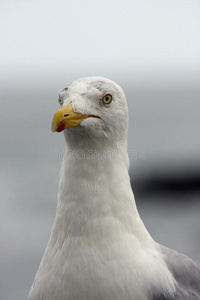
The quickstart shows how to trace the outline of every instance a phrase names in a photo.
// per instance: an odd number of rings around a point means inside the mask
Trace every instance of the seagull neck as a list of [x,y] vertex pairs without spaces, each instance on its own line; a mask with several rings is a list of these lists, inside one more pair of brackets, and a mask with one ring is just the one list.
[[[58,199],[58,214],[64,215],[63,219],[67,219],[68,225],[76,235],[75,231],[90,234],[90,229],[96,224],[101,227],[105,227],[106,222],[109,223],[106,230],[126,233],[135,235],[140,239],[149,239],[149,235],[139,216],[132,191],[128,171],[129,161],[127,151],[125,148],[114,152],[91,152],[89,153],[84,150],[77,152],[73,152],[70,150],[66,150],[63,161],[60,177],[60,183]],[[90,227],[84,227],[83,224],[90,224]]]

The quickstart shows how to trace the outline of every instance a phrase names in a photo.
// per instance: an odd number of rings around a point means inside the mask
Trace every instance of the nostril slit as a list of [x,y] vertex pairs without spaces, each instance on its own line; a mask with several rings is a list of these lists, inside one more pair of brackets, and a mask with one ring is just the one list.
[[69,115],[69,114],[65,114],[64,117],[70,116]]

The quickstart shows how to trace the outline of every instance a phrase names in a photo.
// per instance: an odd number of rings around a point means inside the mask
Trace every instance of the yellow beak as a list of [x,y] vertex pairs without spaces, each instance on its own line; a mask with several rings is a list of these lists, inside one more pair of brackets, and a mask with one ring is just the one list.
[[60,132],[67,128],[79,126],[80,122],[89,117],[91,116],[79,113],[76,113],[74,112],[71,104],[67,104],[69,105],[63,107],[56,112],[54,116],[52,121],[52,125],[51,129],[53,132],[58,131],[56,132]]

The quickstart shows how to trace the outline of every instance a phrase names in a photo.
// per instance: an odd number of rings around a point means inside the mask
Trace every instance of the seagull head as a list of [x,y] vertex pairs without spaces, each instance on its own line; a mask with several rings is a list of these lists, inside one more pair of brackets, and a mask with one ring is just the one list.
[[80,139],[81,136],[85,140],[89,139],[102,140],[103,139],[117,142],[122,141],[126,141],[128,124],[128,112],[126,98],[122,89],[114,82],[108,79],[101,77],[86,77],[72,82],[60,91],[58,99],[61,108],[55,114],[52,121],[52,131],[55,132],[55,131],[59,132],[63,131],[67,140],[73,135],[73,139]]

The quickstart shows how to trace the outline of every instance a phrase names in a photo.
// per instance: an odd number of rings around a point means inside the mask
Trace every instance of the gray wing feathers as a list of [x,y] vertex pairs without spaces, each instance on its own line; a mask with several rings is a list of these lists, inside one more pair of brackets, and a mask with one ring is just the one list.
[[163,246],[159,245],[161,251],[164,259],[169,269],[172,273],[177,283],[177,288],[176,293],[174,297],[169,299],[162,295],[154,297],[153,300],[200,300],[200,267],[192,260],[184,255]]

